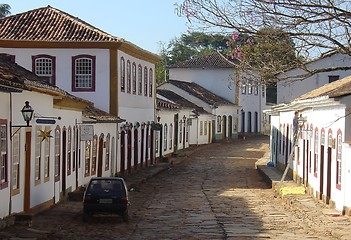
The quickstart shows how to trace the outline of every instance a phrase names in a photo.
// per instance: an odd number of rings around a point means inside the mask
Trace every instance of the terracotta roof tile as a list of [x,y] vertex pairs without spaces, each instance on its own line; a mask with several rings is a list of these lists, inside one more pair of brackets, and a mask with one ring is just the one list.
[[101,42],[123,42],[124,40],[111,35],[73,16],[50,6],[47,6],[22,13],[10,16],[0,19],[0,40],[21,40],[44,41],[68,41]]
[[158,94],[181,106],[185,108],[190,108],[195,110],[200,113],[208,113],[201,107],[200,107],[184,98],[180,96],[172,91],[163,89],[157,89],[157,94]]
[[98,122],[113,123],[121,122],[121,120],[120,118],[106,112],[95,107],[91,105],[89,106],[83,110],[83,116],[87,118],[89,118]]
[[168,80],[169,83],[183,90],[207,103],[210,105],[216,106],[223,105],[232,105],[232,103],[221,97],[216,95],[210,91],[193,82],[187,82],[175,80]]
[[218,52],[214,52],[212,53],[207,55],[196,57],[192,59],[178,63],[168,66],[168,68],[234,68],[236,67],[235,62],[232,62],[228,60],[228,59]]
[[303,95],[296,99],[297,100],[309,99],[314,98],[325,96],[329,96],[331,98],[339,97],[349,95],[351,95],[351,76],[342,79],[322,86]]

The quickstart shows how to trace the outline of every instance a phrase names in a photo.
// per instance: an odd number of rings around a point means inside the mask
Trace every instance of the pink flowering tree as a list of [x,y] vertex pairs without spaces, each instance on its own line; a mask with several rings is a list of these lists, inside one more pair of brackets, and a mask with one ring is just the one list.
[[[263,46],[268,47],[270,40],[274,40],[272,36],[262,37],[262,29],[276,29],[282,31],[292,40],[296,55],[298,55],[296,64],[302,64],[301,59],[309,60],[329,51],[339,52],[351,56],[351,1],[345,0],[301,0],[297,1],[285,0],[178,0],[175,5],[176,15],[187,18],[190,29],[200,29],[203,31],[218,31],[228,33],[234,33],[230,42],[233,46],[233,55],[244,59],[250,55],[254,55],[254,53],[247,53],[248,49],[252,51],[257,50],[255,43],[261,46],[263,44],[258,44],[258,39],[266,42]],[[238,46],[232,43],[242,34],[246,34],[251,37],[254,44],[250,43]],[[330,69],[317,69],[309,74],[327,71],[340,70],[346,70],[345,67],[337,67]],[[271,56],[266,54],[267,59],[260,59],[265,61]],[[267,69],[273,65],[266,65]],[[262,52],[261,56],[265,56]]]

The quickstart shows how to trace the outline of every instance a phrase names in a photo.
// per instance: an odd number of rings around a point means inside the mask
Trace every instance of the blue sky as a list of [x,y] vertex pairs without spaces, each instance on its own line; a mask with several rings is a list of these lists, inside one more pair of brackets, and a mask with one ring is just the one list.
[[160,48],[160,42],[167,43],[172,39],[176,37],[180,37],[182,33],[187,33],[186,19],[177,17],[174,10],[174,3],[182,1],[170,0],[102,0],[98,1],[88,0],[8,0],[1,3],[8,3],[11,7],[11,14],[15,14],[27,11],[33,9],[49,5],[77,17],[98,28],[115,36],[123,38],[135,44],[144,49],[154,53],[158,53]]

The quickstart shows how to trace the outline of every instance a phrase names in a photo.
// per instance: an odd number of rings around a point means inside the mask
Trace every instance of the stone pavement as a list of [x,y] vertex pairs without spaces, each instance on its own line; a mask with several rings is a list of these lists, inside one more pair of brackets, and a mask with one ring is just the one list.
[[[53,232],[52,227],[56,227],[54,223],[47,226],[48,221],[55,219],[59,222],[66,222],[69,224],[81,216],[82,206],[81,201],[74,202],[70,201],[63,201],[52,208],[33,217],[33,222],[17,224],[11,228],[11,231],[0,232],[0,239],[45,239],[40,236],[46,235],[50,239],[50,233]],[[349,217],[341,215],[341,213],[333,209],[329,209],[321,203],[316,200],[307,193],[302,195],[290,195],[284,196],[283,202],[287,207],[291,209],[299,216],[302,222],[307,218],[312,221],[321,223],[321,227],[330,228],[331,236],[343,236],[339,239],[348,239],[350,226],[350,221]],[[192,154],[207,148],[208,146],[204,145],[190,148],[183,151],[179,151],[176,157],[170,158],[167,162],[163,162],[149,167],[130,175],[124,177],[129,189],[137,188],[136,186],[144,182],[162,172],[170,169],[173,165],[181,163],[192,156]],[[267,181],[273,185],[281,179],[282,173],[273,167],[268,167],[267,163],[269,155],[267,154],[256,163],[257,169]],[[23,224],[33,224],[33,227],[23,227]],[[289,181],[290,185],[295,183]]]
[[328,223],[323,227],[330,229],[331,235],[341,236],[341,239],[349,239],[349,235],[350,227],[351,217],[343,215],[341,211],[331,208],[312,196],[306,193],[302,194],[294,194],[281,196],[277,190],[280,187],[288,186],[295,187],[302,187],[287,176],[284,182],[280,182],[283,175],[283,172],[275,167],[269,166],[266,164],[270,161],[269,156],[269,152],[267,152],[261,159],[256,162],[256,169],[261,175],[271,186],[275,197],[279,197],[282,198],[287,206],[292,209],[298,214],[301,214],[302,218],[307,215],[309,219],[313,219],[314,221],[318,221],[326,216]]

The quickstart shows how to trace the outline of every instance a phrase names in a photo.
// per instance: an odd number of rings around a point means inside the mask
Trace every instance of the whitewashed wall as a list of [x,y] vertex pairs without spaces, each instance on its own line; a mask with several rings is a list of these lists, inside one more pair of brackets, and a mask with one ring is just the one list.
[[[329,76],[335,75],[339,75],[341,79],[347,76],[351,75],[351,70],[339,70],[335,71],[325,72],[318,73],[312,76],[301,80],[296,78],[296,76],[306,73],[303,69],[293,69],[286,72],[279,75],[278,74],[278,78],[283,79],[277,83],[277,103],[286,103],[291,101],[304,94],[324,85],[329,82]],[[351,65],[351,56],[341,54],[337,53],[319,60],[314,61],[307,65],[310,70],[338,67],[349,66]]]

